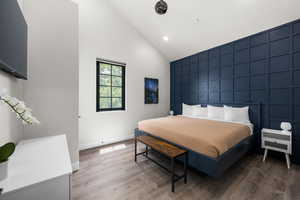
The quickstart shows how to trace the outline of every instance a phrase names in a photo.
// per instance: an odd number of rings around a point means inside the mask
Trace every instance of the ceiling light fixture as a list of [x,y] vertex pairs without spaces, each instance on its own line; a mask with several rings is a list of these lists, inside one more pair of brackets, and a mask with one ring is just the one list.
[[161,0],[157,2],[155,6],[155,10],[157,14],[162,15],[166,13],[168,9],[168,4],[163,0]]
[[166,35],[165,37],[164,35],[163,40],[167,42],[169,39]]

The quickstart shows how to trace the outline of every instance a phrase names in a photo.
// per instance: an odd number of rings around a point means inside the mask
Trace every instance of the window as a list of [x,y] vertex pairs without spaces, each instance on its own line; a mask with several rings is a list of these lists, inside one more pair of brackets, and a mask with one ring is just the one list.
[[104,111],[125,110],[125,64],[114,62],[113,61],[99,60],[97,63],[97,100],[96,98],[97,104],[97,112]]

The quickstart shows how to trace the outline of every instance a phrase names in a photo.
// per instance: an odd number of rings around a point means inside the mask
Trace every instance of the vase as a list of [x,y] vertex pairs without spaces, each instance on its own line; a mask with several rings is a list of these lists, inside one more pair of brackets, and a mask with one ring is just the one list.
[[1,181],[7,178],[7,176],[8,172],[7,174],[8,168],[8,161],[0,163],[0,181]]

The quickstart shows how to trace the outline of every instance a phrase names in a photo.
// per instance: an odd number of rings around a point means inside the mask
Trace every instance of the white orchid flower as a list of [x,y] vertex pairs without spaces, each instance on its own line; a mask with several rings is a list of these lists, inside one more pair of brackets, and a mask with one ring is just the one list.
[[32,116],[32,118],[31,118],[33,123],[36,124],[40,124],[40,121],[36,118]]
[[22,114],[20,114],[24,117],[22,118],[29,119],[32,117],[32,116],[30,112],[26,111]]
[[26,104],[25,106],[24,102],[19,102],[15,107],[15,108],[18,113],[22,113],[26,111]]
[[0,95],[0,99],[7,101],[11,100],[10,99],[10,96],[6,95],[2,95],[1,97]]
[[18,119],[22,120],[23,124],[39,124],[40,122],[33,116],[32,115],[32,110],[25,105],[25,103],[19,100],[18,99],[5,94],[4,96],[3,93],[0,97],[0,101],[1,101],[6,104],[11,108],[11,110],[17,114],[17,119]]

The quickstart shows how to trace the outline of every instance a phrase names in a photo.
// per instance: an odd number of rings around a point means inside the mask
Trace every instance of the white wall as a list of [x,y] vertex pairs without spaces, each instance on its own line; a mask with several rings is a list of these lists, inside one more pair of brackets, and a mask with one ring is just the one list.
[[[77,0],[79,3],[79,43],[80,48],[79,93],[79,111],[81,118],[79,121],[79,141],[81,149],[132,137],[134,128],[136,128],[138,120],[167,115],[170,103],[169,98],[170,91],[169,64],[166,58],[159,52],[150,45],[150,44],[113,10],[108,6],[106,0]],[[96,58],[98,57],[127,63],[126,72],[126,111],[106,112],[96,112]],[[144,77],[151,77],[159,79],[159,105],[144,105]]]
[[[4,143],[11,142],[17,142],[22,139],[23,133],[23,126],[21,122],[16,119],[16,115],[10,111],[7,105],[1,104],[0,105],[0,145],[3,145]],[[23,99],[23,93],[22,80],[17,79],[10,75],[2,71],[0,71],[0,90],[6,89],[9,95],[16,97],[20,99]],[[22,8],[22,0],[18,0],[21,10]]]
[[74,163],[78,162],[78,90],[78,30],[78,9],[77,5],[69,0],[27,0],[23,2],[24,4],[24,11],[27,19],[28,27],[28,55],[29,57],[28,80],[24,82],[24,95],[25,101],[33,110],[34,115],[42,122],[37,126],[29,126],[24,129],[24,139],[61,134],[66,134],[67,136],[72,162]]

